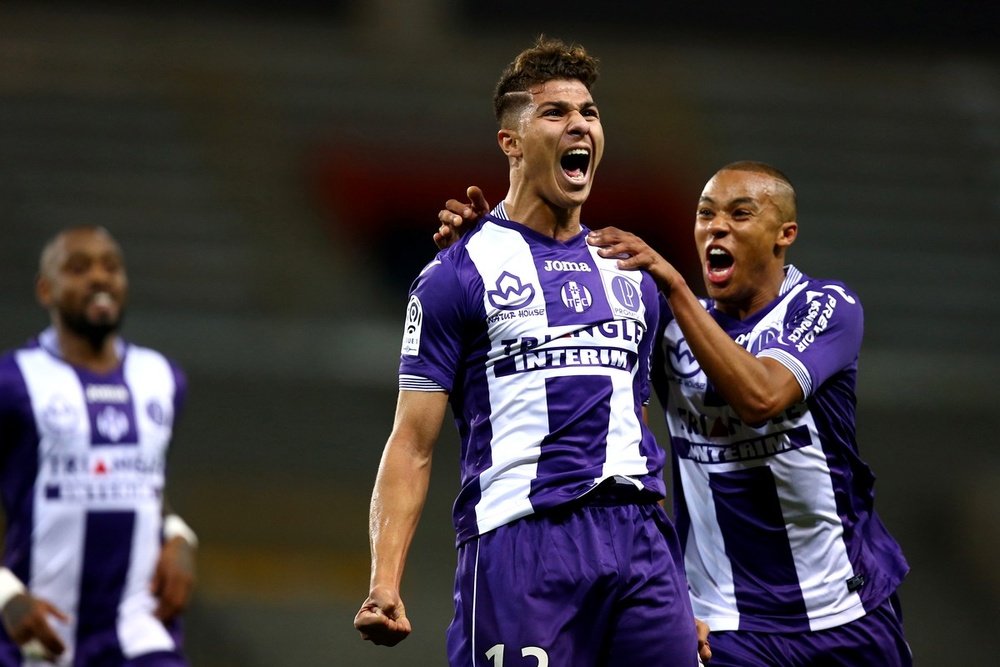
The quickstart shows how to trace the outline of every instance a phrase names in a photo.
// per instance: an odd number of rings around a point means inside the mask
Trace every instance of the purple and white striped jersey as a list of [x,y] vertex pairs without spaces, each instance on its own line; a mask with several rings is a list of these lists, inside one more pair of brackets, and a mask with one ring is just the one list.
[[709,299],[701,303],[735,341],[756,356],[776,359],[793,373],[807,398],[766,423],[753,425],[742,422],[706,379],[668,307],[664,309],[654,382],[665,408],[673,452],[676,514],[695,615],[707,622],[713,631],[736,630],[791,632],[827,629],[857,619],[886,599],[898,586],[908,569],[901,551],[874,511],[873,473],[860,457],[855,437],[855,383],[864,316],[859,299],[840,282],[811,279],[789,265],[777,300],[742,322],[717,311]]
[[[120,342],[121,367],[107,374],[97,374],[67,364],[60,358],[53,330],[48,329],[28,345],[0,357],[0,490],[7,521],[4,562],[36,596],[52,602],[71,618],[68,623],[50,619],[68,647],[58,665],[87,664],[89,652],[119,651],[127,658],[177,649],[178,634],[153,617],[157,603],[149,589],[160,548],[165,459],[174,421],[187,385],[180,370],[156,351]],[[0,632],[0,665],[17,664],[17,651],[4,632]]]
[[524,516],[574,500],[607,478],[620,477],[661,496],[665,493],[662,472],[665,455],[642,420],[642,406],[650,395],[649,365],[659,308],[655,284],[647,274],[616,269],[616,260],[602,258],[586,242],[587,230],[562,243],[507,219],[502,204],[453,246],[438,254],[413,283],[408,306],[400,366],[400,390],[447,391],[461,439],[461,489],[453,510],[458,543]]

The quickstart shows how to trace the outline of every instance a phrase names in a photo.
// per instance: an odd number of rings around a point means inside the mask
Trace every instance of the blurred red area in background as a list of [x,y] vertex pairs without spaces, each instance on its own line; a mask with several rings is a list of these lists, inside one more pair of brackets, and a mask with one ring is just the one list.
[[[379,269],[388,283],[408,285],[420,270],[437,252],[431,236],[438,227],[437,214],[448,198],[464,200],[467,185],[479,185],[493,206],[506,194],[508,181],[502,156],[465,154],[430,154],[415,149],[347,147],[341,145],[318,150],[310,157],[308,177],[316,203],[333,243],[352,243],[379,264]],[[694,288],[701,285],[699,263],[693,246],[693,224],[697,192],[679,193],[677,182],[661,170],[646,165],[605,163],[596,176],[595,187],[583,211],[583,223],[592,229],[613,225],[640,235],[683,272]]]

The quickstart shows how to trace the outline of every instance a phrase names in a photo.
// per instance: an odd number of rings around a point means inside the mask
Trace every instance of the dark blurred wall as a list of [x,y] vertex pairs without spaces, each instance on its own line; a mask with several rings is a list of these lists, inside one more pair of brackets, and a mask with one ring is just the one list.
[[178,359],[191,375],[190,405],[171,454],[171,499],[201,535],[199,594],[188,619],[192,656],[199,667],[311,664],[442,664],[454,560],[450,505],[457,487],[457,438],[448,424],[437,452],[434,483],[403,587],[415,634],[396,649],[374,648],[359,641],[350,623],[367,590],[367,503],[382,447],[391,426],[405,291],[416,270],[432,257],[437,208],[471,183],[484,184],[492,202],[504,196],[505,162],[497,149],[489,96],[502,66],[541,31],[586,44],[603,62],[597,89],[609,145],[585,219],[594,226],[613,223],[645,234],[698,281],[690,231],[697,193],[716,167],[736,159],[768,160],[788,172],[798,187],[801,231],[791,259],[809,274],[842,278],[860,293],[866,307],[866,340],[860,364],[859,433],[862,452],[879,477],[877,506],[908,554],[913,571],[901,591],[909,634],[919,665],[987,664],[1000,649],[996,626],[1000,584],[991,560],[1000,547],[1000,455],[997,450],[1000,301],[992,293],[1000,278],[1000,54],[988,36],[994,11],[989,3],[880,3],[877,7],[672,3],[574,3],[571,11],[530,3],[380,2],[327,4],[207,2],[140,10],[131,3],[7,2],[0,5],[0,274],[3,291],[3,348],[17,344],[46,323],[31,295],[38,248],[55,229],[76,222],[106,223],[125,245],[134,295],[125,333]]

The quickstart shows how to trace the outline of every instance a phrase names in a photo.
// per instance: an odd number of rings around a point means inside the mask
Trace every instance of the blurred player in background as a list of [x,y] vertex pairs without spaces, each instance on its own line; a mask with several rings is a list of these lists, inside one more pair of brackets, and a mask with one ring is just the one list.
[[7,667],[44,661],[62,665],[122,667],[184,667],[178,615],[188,602],[193,585],[195,534],[179,517],[164,510],[165,460],[173,426],[187,386],[181,370],[157,352],[128,343],[118,336],[127,295],[127,281],[122,250],[105,228],[79,225],[60,232],[42,251],[36,290],[38,302],[50,312],[51,326],[25,346],[0,357],[0,489],[6,521],[3,566],[0,570],[0,665]]
[[658,315],[658,290],[647,274],[619,269],[588,244],[580,216],[605,146],[601,120],[590,90],[597,76],[596,61],[581,48],[542,38],[506,68],[494,97],[500,147],[510,162],[510,188],[504,202],[423,270],[411,289],[400,366],[400,388],[395,423],[384,451],[371,502],[372,588],[354,622],[364,639],[393,646],[412,630],[399,592],[406,556],[427,494],[432,453],[449,400],[461,435],[461,490],[455,506],[458,553],[454,619],[446,635],[449,660],[454,667],[533,664],[616,667],[696,665],[698,644],[675,532],[659,502],[665,494],[662,473],[665,455],[644,423],[642,406],[649,396],[648,366]]
[[[618,267],[651,272],[665,297],[653,377],[671,435],[676,513],[695,614],[711,627],[712,667],[905,666],[913,663],[904,635],[896,590],[908,570],[903,554],[874,511],[874,475],[860,458],[855,436],[855,385],[863,325],[861,300],[841,282],[809,278],[784,259],[798,232],[795,192],[786,175],[760,162],[738,162],[722,168],[705,186],[696,213],[695,239],[709,299],[699,300],[673,266],[636,236],[611,227],[591,233],[588,240],[606,257],[627,256]],[[468,204],[450,200],[439,216],[438,245],[447,245],[488,207],[479,188],[470,188]]]

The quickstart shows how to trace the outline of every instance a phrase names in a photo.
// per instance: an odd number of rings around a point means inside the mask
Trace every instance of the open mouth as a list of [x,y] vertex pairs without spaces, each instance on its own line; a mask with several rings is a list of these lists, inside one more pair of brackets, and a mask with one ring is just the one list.
[[722,248],[718,247],[713,247],[708,250],[706,265],[707,272],[709,279],[715,282],[719,282],[723,281],[729,277],[733,269],[734,263],[734,258],[729,252]]
[[560,164],[566,176],[572,180],[581,180],[585,178],[589,167],[590,159],[590,151],[583,148],[577,148],[569,151],[561,157]]

